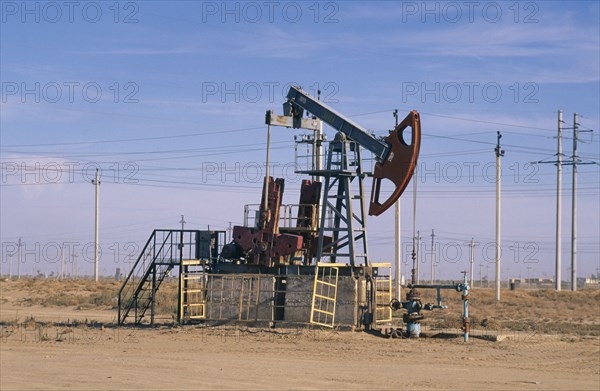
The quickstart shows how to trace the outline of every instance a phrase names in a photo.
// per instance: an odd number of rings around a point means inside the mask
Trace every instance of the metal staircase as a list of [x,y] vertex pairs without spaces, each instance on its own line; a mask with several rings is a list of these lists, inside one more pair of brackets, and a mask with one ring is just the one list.
[[[118,296],[118,324],[122,325],[131,317],[131,323],[140,324],[150,309],[150,323],[154,324],[156,295],[162,283],[173,268],[178,267],[180,275],[185,274],[191,261],[197,261],[207,265],[218,256],[219,251],[224,242],[225,231],[170,230],[156,229],[151,235],[120,289]],[[178,320],[182,319],[181,308],[182,295],[180,293],[179,302]],[[181,277],[179,291],[182,292]]]

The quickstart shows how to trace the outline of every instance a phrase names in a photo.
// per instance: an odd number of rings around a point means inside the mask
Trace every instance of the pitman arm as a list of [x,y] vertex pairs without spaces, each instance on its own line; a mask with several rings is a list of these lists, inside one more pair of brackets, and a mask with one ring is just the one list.
[[[377,216],[381,214],[396,202],[407,186],[413,174],[420,148],[421,130],[419,113],[413,110],[387,137],[380,140],[358,125],[321,102],[314,99],[309,94],[297,87],[291,86],[287,96],[288,101],[284,105],[284,114],[294,116],[294,127],[301,122],[304,110],[309,112],[335,129],[345,134],[350,140],[354,141],[374,154],[377,161],[373,174],[373,182],[369,214]],[[379,200],[382,179],[389,179],[396,187],[388,199],[383,202]],[[412,130],[411,144],[407,144],[402,137],[403,132],[409,126]]]

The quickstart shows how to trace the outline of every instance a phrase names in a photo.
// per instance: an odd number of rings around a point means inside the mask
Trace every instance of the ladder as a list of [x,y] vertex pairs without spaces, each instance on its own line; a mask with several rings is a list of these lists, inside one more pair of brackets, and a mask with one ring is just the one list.
[[334,326],[338,284],[339,268],[347,266],[345,264],[335,263],[325,263],[319,262],[316,267],[312,298],[310,324],[320,325],[324,327],[333,328]]
[[375,300],[375,312],[374,316],[376,324],[388,323],[392,321],[392,311],[390,304],[392,297],[392,282],[391,263],[372,263],[371,265],[376,272],[373,273],[373,277]]
[[205,267],[208,262],[198,259],[182,260],[183,270],[180,275],[180,300],[179,298],[180,307],[179,314],[181,314],[181,322],[206,319],[206,276]]

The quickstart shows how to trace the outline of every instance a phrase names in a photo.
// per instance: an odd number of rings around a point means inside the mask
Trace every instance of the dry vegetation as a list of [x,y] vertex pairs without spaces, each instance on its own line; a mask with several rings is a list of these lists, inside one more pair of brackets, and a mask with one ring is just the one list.
[[[111,280],[102,280],[97,284],[92,280],[85,279],[71,280],[65,280],[61,281],[52,279],[27,278],[15,281],[3,281],[0,284],[0,289],[6,290],[11,293],[15,291],[22,293],[15,296],[15,301],[24,306],[40,305],[46,307],[54,306],[61,307],[75,307],[79,309],[96,308],[117,308],[117,293],[120,286],[119,283]],[[2,301],[8,300],[3,293],[2,295]]]
[[[0,280],[0,304],[9,303],[23,307],[39,306],[46,307],[70,307],[80,310],[90,309],[107,310],[116,310],[118,303],[118,292],[122,283],[111,279],[100,279],[97,283],[91,279],[63,280],[35,278],[24,278],[20,280]],[[165,281],[157,293],[157,313],[170,318],[177,312],[177,286],[175,281]]]
[[[478,288],[470,292],[470,313],[474,330],[482,329],[534,332],[544,334],[562,334],[584,336],[600,336],[600,289],[584,289],[576,292],[566,291],[557,292],[551,289],[541,289],[506,291],[501,291],[501,302],[495,302],[495,290]],[[445,327],[460,327],[462,312],[462,303],[459,293],[448,290],[442,292],[443,302],[450,307],[446,311],[434,311],[430,316],[429,322],[432,326]],[[422,291],[422,301],[435,303],[435,291]]]
[[[470,309],[473,329],[478,331],[531,332],[546,334],[560,334],[574,336],[600,336],[600,289],[586,289],[575,292],[566,291],[556,292],[550,289],[530,290],[502,291],[502,300],[496,303],[493,289],[480,289],[471,290]],[[0,281],[0,304],[9,302],[14,305],[25,307],[38,305],[44,307],[72,307],[79,310],[88,309],[116,310],[118,291],[121,283],[110,279],[103,279],[97,283],[89,279],[69,280],[62,281],[47,279],[26,278],[20,280]],[[423,325],[433,328],[459,328],[461,324],[462,304],[459,293],[451,290],[442,291],[443,301],[450,308],[442,311],[425,312],[427,318]],[[176,281],[165,281],[157,294],[157,312],[162,320],[168,323],[175,319],[177,300],[176,294],[177,288]],[[421,290],[423,303],[435,303],[435,290]]]

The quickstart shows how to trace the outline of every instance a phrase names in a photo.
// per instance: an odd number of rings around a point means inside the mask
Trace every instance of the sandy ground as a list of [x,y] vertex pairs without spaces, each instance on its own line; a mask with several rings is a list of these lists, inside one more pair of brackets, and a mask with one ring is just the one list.
[[[144,328],[119,328],[96,326],[72,325],[73,320],[113,322],[115,311],[94,309],[79,311],[72,307],[23,307],[5,297],[0,307],[2,335],[0,347],[0,390],[38,390],[61,389],[86,390],[117,390],[140,389],[153,390],[208,389],[285,390],[289,389],[454,390],[600,390],[600,337],[589,337],[508,333],[508,338],[498,342],[476,337],[464,344],[461,337],[412,340],[388,339],[361,332],[339,332],[309,329],[258,329],[239,326],[202,327],[196,326]],[[25,321],[31,315],[36,321]]]

